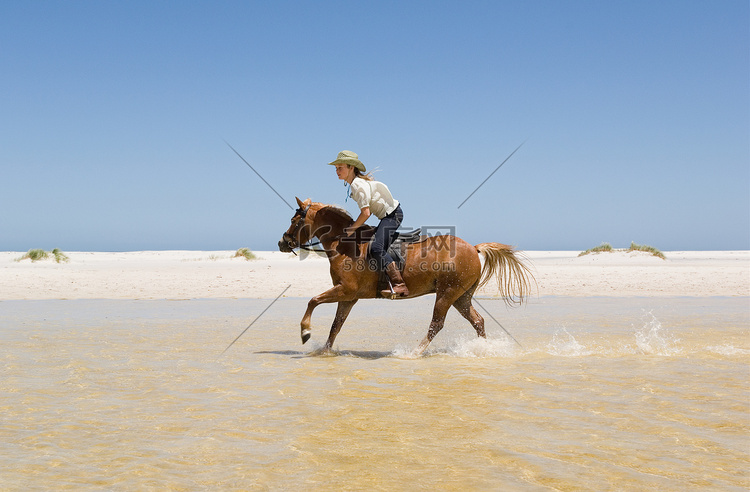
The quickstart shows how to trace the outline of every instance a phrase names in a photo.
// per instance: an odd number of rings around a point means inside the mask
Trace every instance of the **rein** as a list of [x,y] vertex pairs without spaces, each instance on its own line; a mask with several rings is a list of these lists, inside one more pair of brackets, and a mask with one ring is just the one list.
[[298,246],[299,249],[302,249],[307,251],[320,252],[325,252],[325,249],[318,249],[314,247],[317,246],[321,244],[322,243],[318,240],[317,242],[313,243],[309,243]]

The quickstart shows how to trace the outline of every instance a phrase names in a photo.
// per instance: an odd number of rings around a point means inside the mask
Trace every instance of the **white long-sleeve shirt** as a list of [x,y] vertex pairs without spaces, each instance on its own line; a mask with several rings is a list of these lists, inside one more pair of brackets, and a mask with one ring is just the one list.
[[353,180],[351,184],[351,196],[357,203],[360,209],[369,207],[372,214],[381,219],[392,212],[398,207],[399,203],[391,194],[388,188],[384,183],[377,181],[369,181],[358,177]]

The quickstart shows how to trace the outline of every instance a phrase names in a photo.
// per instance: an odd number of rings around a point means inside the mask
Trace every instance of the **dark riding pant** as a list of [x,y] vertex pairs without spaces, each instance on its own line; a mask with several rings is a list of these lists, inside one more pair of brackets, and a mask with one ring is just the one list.
[[376,262],[377,266],[380,270],[384,270],[388,265],[394,261],[392,257],[386,252],[398,235],[398,230],[404,218],[400,204],[393,212],[382,219],[376,227],[370,248],[370,252],[372,259]]

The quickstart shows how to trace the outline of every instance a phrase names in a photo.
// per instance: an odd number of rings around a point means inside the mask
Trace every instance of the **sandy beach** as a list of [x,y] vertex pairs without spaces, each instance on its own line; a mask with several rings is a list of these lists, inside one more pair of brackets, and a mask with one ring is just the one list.
[[[208,299],[275,298],[289,286],[284,297],[310,297],[331,287],[327,259],[310,253],[302,258],[290,254],[268,251],[255,252],[257,259],[234,258],[234,251],[144,251],[139,252],[66,252],[69,262],[19,260],[23,252],[0,252],[0,300],[103,299]],[[666,260],[643,253],[600,253],[579,257],[577,251],[528,251],[523,253],[536,278],[539,296],[596,296],[619,297],[681,296],[696,297],[721,296],[750,296],[750,251],[665,252]],[[490,297],[497,295],[497,286],[491,282],[476,295]]]

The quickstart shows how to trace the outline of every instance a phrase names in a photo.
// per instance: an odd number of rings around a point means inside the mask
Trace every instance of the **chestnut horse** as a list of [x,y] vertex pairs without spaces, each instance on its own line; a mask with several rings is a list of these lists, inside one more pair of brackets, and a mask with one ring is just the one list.
[[[443,326],[447,312],[452,305],[470,322],[479,337],[486,337],[483,318],[472,305],[472,297],[475,291],[496,275],[501,295],[508,305],[521,304],[530,292],[533,275],[517,256],[512,246],[496,243],[484,243],[474,246],[455,236],[440,235],[431,237],[421,237],[418,242],[405,245],[406,259],[402,274],[409,291],[409,299],[434,292],[436,296],[432,318],[427,335],[415,350],[414,355],[421,355]],[[336,337],[357,299],[379,297],[378,279],[380,272],[370,266],[367,256],[368,242],[364,239],[356,240],[346,237],[344,230],[354,222],[350,215],[340,208],[297,198],[299,206],[291,220],[291,224],[278,243],[281,252],[290,252],[306,245],[314,236],[319,240],[330,262],[330,273],[334,287],[312,298],[301,321],[301,335],[303,344],[309,340],[312,312],[319,304],[338,302],[338,308],[323,351],[331,351]],[[360,238],[373,230],[368,226],[362,226],[355,236]],[[479,253],[485,256],[484,266],[480,263]]]

